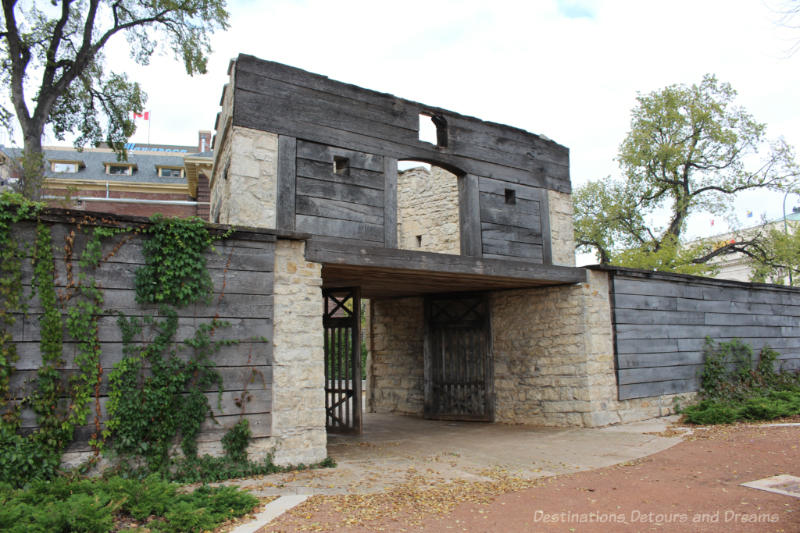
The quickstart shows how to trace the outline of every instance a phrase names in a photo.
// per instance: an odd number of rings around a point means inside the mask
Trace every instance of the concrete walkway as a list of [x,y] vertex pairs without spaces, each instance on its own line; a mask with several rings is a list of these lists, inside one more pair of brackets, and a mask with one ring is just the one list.
[[365,494],[381,491],[421,474],[432,483],[460,480],[472,481],[489,480],[497,473],[526,479],[598,468],[637,459],[668,448],[682,440],[677,436],[659,436],[676,417],[671,417],[599,429],[561,429],[514,425],[462,422],[434,421],[405,416],[366,414],[364,421],[364,433],[359,436],[329,436],[328,452],[338,465],[335,469],[321,469],[267,476],[257,479],[243,480],[235,484],[249,489],[257,496],[329,494]]

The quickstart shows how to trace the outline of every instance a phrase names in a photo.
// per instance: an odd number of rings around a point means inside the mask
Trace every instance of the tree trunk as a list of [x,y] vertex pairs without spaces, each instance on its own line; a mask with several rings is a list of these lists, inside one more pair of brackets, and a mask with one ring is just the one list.
[[41,138],[43,131],[43,127],[30,126],[23,125],[23,134],[24,140],[22,156],[20,162],[20,191],[26,197],[32,200],[40,200],[42,196],[42,190],[44,183],[45,161],[42,149]]

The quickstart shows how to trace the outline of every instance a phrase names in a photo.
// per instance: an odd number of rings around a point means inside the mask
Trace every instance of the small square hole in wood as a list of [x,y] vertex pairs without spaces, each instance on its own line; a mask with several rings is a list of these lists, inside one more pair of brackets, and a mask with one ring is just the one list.
[[340,175],[349,175],[349,159],[344,157],[334,156],[334,173]]
[[516,203],[516,195],[515,190],[511,189],[505,189],[505,203],[509,205],[515,205]]

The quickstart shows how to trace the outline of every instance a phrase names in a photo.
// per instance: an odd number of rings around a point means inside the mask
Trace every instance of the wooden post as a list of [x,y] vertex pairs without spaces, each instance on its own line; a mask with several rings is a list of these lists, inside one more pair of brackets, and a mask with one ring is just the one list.
[[385,177],[384,198],[384,246],[387,248],[397,248],[397,182],[398,178],[397,169],[397,158],[384,157],[384,173]]
[[296,208],[296,138],[280,135],[278,141],[277,181],[276,208],[276,229],[291,231],[295,230]]
[[352,340],[353,374],[353,395],[354,393],[352,426],[354,432],[358,434],[362,433],[362,384],[361,345],[361,307],[360,288],[356,287],[352,293],[352,315],[354,322],[351,335]]
[[466,174],[458,178],[460,236],[461,248],[461,255],[475,257],[482,257],[481,229],[478,175]]
[[549,213],[549,198],[548,191],[544,189],[539,189],[540,199],[540,223],[542,239],[542,263],[546,265],[552,265],[552,238]]

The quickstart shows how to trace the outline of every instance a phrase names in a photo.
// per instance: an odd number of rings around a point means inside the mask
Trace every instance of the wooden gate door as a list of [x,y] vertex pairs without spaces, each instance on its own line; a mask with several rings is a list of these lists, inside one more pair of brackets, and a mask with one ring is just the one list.
[[324,307],[323,325],[324,329],[326,421],[326,429],[331,432],[348,433],[361,433],[362,427],[361,356],[360,327],[360,296],[358,288],[323,289]]
[[491,339],[488,303],[485,295],[471,296],[439,296],[426,298],[426,324],[424,366],[424,413],[426,418],[462,420],[492,421],[494,417],[493,366],[491,351]]

